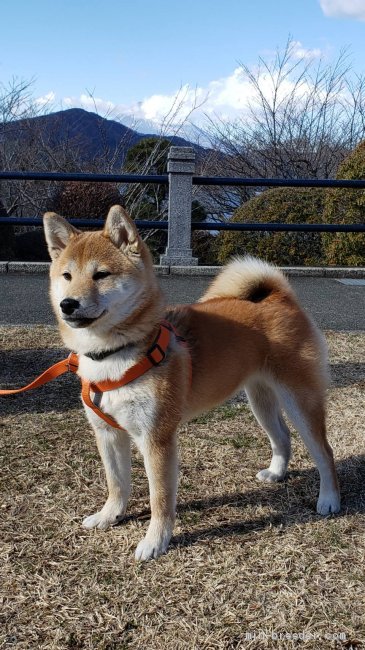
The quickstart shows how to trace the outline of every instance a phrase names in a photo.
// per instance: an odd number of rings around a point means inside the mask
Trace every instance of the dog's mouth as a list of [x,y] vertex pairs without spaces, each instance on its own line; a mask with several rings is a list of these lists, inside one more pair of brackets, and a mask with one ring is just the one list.
[[99,316],[92,318],[72,316],[63,316],[63,320],[72,328],[84,328],[89,326],[101,318],[105,313],[105,309]]

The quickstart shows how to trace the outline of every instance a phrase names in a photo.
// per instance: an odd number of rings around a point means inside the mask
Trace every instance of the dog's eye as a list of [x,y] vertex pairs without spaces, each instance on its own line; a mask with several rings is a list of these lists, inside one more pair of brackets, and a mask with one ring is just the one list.
[[67,281],[71,281],[72,277],[70,273],[68,272],[66,272],[62,274],[65,280],[66,279]]
[[107,271],[97,271],[93,276],[93,280],[96,281],[103,279],[111,275],[111,273]]

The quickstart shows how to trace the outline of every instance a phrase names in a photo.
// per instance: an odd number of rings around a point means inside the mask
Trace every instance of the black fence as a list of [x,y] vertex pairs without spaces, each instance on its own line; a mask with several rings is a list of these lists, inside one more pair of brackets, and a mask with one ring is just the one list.
[[[216,177],[192,176],[192,185],[205,186],[250,187],[284,187],[343,188],[365,190],[365,180],[299,179],[295,179]],[[59,181],[104,182],[123,184],[169,184],[169,178],[167,174],[159,175],[113,174],[78,173],[8,171],[1,171],[0,180],[27,181]],[[191,228],[195,230],[205,230],[216,231],[220,230],[276,232],[280,231],[295,232],[365,232],[365,224],[306,224],[270,223],[236,223],[209,221],[191,223]],[[38,226],[42,225],[42,219],[37,217],[0,217],[0,224],[11,226],[16,225],[27,225]],[[168,229],[168,221],[157,221],[135,220],[137,227],[141,229]],[[103,226],[104,220],[100,219],[69,219],[70,223],[78,227]]]

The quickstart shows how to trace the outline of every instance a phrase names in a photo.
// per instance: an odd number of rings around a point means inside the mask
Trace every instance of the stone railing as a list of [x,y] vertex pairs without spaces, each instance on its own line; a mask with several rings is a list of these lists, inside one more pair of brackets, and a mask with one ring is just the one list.
[[192,178],[195,172],[195,154],[192,147],[184,147],[172,146],[169,151],[167,169],[169,180],[168,226],[168,242],[165,254],[160,257],[160,264],[171,266],[186,266],[198,264],[198,259],[192,256],[191,243],[191,217],[192,195]]

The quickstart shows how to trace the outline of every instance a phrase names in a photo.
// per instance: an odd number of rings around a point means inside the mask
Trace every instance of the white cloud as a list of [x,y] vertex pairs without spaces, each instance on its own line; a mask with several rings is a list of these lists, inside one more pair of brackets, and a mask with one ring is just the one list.
[[196,105],[200,103],[203,99],[203,89],[192,89],[186,85],[175,92],[166,95],[156,94],[146,98],[141,101],[130,104],[116,104],[112,101],[83,94],[79,97],[64,97],[62,101],[63,106],[68,108],[75,107],[80,107],[86,110],[93,111],[103,116],[117,116],[136,129],[140,121],[149,122],[153,127],[162,123],[173,125],[177,120],[177,115],[181,122],[186,119]]
[[365,0],[320,0],[320,5],[325,15],[331,17],[337,17],[352,18],[356,20],[365,21]]
[[86,110],[96,112],[105,115],[113,111],[116,106],[113,102],[89,95],[85,94],[81,94],[79,98],[75,97],[63,97],[62,104],[68,108],[75,107],[83,108]]
[[252,89],[242,69],[238,67],[228,76],[217,80],[213,80],[205,87],[190,88],[187,84],[171,94],[156,94],[146,98],[134,105],[117,107],[119,113],[130,116],[134,116],[136,120],[147,120],[154,124],[169,123],[173,124],[186,119],[192,114],[192,121],[201,122],[205,114],[218,114],[227,118],[233,118],[242,112],[247,106],[247,101],[252,93]]
[[42,107],[50,104],[54,102],[56,98],[56,93],[55,95],[54,91],[50,91],[50,92],[43,96],[39,97],[35,100],[36,104]]
[[312,59],[321,57],[323,53],[319,48],[309,49],[305,48],[300,41],[291,41],[292,52],[293,56],[298,59]]
[[[146,124],[153,130],[171,131],[191,116],[191,121],[200,127],[206,120],[206,116],[217,116],[222,120],[233,120],[249,113],[249,105],[254,103],[257,95],[242,68],[238,66],[230,75],[210,82],[206,87],[191,88],[187,85],[170,94],[155,94],[140,101],[132,104],[116,104],[110,101],[82,94],[79,98],[73,97],[64,97],[61,104],[66,108],[80,107],[110,118],[117,117],[124,123],[136,129],[145,130]],[[273,85],[276,79],[265,72],[261,72],[259,77],[261,92],[269,101],[273,94]],[[280,81],[280,93],[279,100],[291,92],[294,84],[288,79]],[[301,90],[304,94],[306,89],[302,86]]]
[[181,119],[186,119],[195,106],[203,99],[204,90],[200,88],[192,89],[187,85],[174,92],[169,95],[161,95],[157,94],[147,98],[140,102],[135,107],[131,107],[127,110],[130,114],[131,110],[138,117],[149,120],[153,122],[160,122],[164,120],[173,120],[175,114],[179,114]]
[[[191,116],[191,122],[201,127],[206,121],[206,116],[217,117],[224,121],[230,121],[249,114],[250,106],[255,104],[257,94],[242,67],[238,66],[228,76],[210,81],[205,87],[190,88],[188,84],[169,94],[154,94],[138,102],[127,104],[118,104],[108,100],[83,94],[79,97],[66,97],[61,101],[64,107],[79,107],[96,112],[103,116],[118,118],[125,124],[143,132],[171,132]],[[294,59],[306,61],[322,56],[322,51],[318,48],[308,49],[299,41],[293,41],[290,45],[291,55]],[[270,102],[273,96],[274,86],[277,80],[274,75],[263,68],[256,70],[262,94]],[[287,77],[280,80],[278,102],[290,93],[294,87],[294,82]],[[311,89],[303,82],[298,89],[298,101]]]

